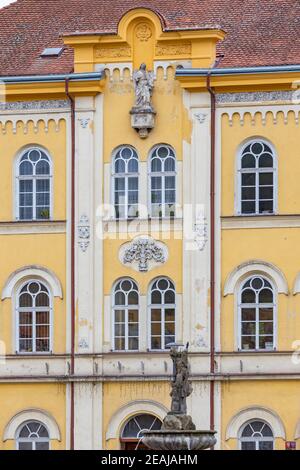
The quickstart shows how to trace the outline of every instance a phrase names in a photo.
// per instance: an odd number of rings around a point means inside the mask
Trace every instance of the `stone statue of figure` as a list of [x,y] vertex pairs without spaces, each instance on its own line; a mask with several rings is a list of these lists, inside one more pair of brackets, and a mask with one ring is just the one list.
[[154,85],[154,79],[153,72],[147,72],[146,64],[142,63],[138,71],[137,69],[133,75],[133,79],[135,87],[136,104],[135,105],[136,108],[145,109],[152,109],[151,103],[151,99],[153,91]]
[[187,414],[187,409],[186,399],[192,392],[192,387],[189,381],[189,376],[190,370],[188,360],[188,348],[182,351],[178,351],[176,347],[172,347],[170,354],[173,362],[174,374],[173,379],[171,384],[172,388],[171,394],[170,394],[172,398],[171,413],[176,414]]

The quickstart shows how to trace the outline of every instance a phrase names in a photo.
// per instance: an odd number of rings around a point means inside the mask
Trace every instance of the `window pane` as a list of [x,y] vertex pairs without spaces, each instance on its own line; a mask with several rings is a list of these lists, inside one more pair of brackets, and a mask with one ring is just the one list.
[[121,350],[125,350],[125,338],[115,338],[115,349],[121,351]]
[[128,179],[128,189],[131,190],[135,190],[135,192],[138,188],[138,178],[136,177],[131,177],[129,178]]
[[36,450],[40,451],[44,451],[49,450],[49,442],[36,442]]
[[151,332],[153,336],[160,335],[161,333],[161,323],[152,323],[151,328]]
[[152,290],[151,297],[151,303],[154,304],[161,304],[162,302],[161,292],[158,290],[154,290],[153,292]]
[[134,291],[133,291],[129,293],[128,298],[128,304],[131,305],[138,305],[139,299],[138,293]]
[[255,292],[251,289],[247,289],[242,292],[242,303],[255,303],[256,298],[255,296]]
[[128,335],[133,337],[134,336],[138,336],[138,324],[134,323],[132,323],[128,325]]
[[259,325],[259,334],[264,335],[268,335],[266,334],[273,335],[273,322],[260,322]]
[[175,320],[175,310],[173,309],[166,309],[165,312],[165,321],[170,322],[170,321],[174,322]]
[[115,326],[115,335],[118,336],[125,336],[125,324],[123,323],[116,323]]
[[259,212],[262,213],[273,213],[273,201],[260,201],[259,204]]
[[167,172],[175,172],[175,161],[174,159],[169,157],[169,158],[166,159],[164,163],[164,171]]
[[259,311],[259,318],[261,321],[264,320],[273,320],[273,308],[260,308]]
[[272,186],[273,184],[273,173],[260,173],[259,176],[259,184],[262,185],[268,185]]
[[175,189],[175,176],[166,176],[165,179],[165,188],[168,189]]
[[241,445],[241,450],[247,450],[251,451],[256,450],[255,442],[242,442]]
[[136,322],[137,324],[138,320],[138,310],[129,310],[128,315],[128,321],[131,322]]
[[242,176],[242,186],[255,186],[255,173],[243,173]]
[[135,159],[130,159],[130,161],[128,163],[128,172],[131,173],[137,173],[138,171],[138,161]]
[[252,350],[256,348],[255,341],[255,336],[245,336],[243,337],[242,338],[241,345],[242,349],[247,350]]
[[19,216],[20,220],[32,220],[33,216],[33,209],[29,207],[27,208],[20,207],[19,212]]
[[241,317],[242,321],[255,321],[256,317],[256,313],[255,309],[247,308],[243,308],[241,312]]
[[139,348],[139,343],[138,338],[129,338],[128,342],[128,346],[129,350],[138,350]]
[[153,160],[152,158],[151,165],[151,171],[154,172],[161,172],[162,170],[162,164],[160,159],[156,158],[154,158]]
[[115,310],[115,322],[124,322],[125,320],[125,311],[123,310]]
[[259,348],[261,349],[265,349],[269,350],[273,349],[273,336],[260,336],[259,339]]
[[36,342],[36,351],[39,352],[48,352],[50,350],[49,341],[48,339],[37,339]]
[[175,335],[175,323],[165,323],[165,335]]
[[259,190],[259,198],[262,199],[272,199],[273,197],[273,186],[271,187],[265,186],[267,187],[260,187]]
[[251,214],[255,213],[255,202],[242,202],[241,212],[244,214]]
[[33,450],[33,444],[30,442],[19,442],[18,445],[18,449],[22,451],[26,451],[31,450],[29,451]]
[[260,442],[259,443],[259,450],[273,450],[273,441],[262,441]]
[[262,155],[259,158],[259,167],[262,168],[272,168],[273,166],[273,157],[267,153]]
[[33,175],[33,165],[28,161],[22,161],[19,167],[19,174],[23,176],[26,176]]
[[50,173],[50,166],[48,162],[44,160],[40,160],[36,165],[36,175],[49,175]]
[[152,177],[151,180],[151,186],[152,190],[157,189],[161,189],[162,187],[162,178],[160,177]]
[[242,334],[245,335],[255,335],[256,329],[256,324],[252,322],[243,322],[242,325]]
[[245,154],[242,159],[242,168],[255,168],[256,166],[256,158],[251,154]]
[[151,340],[151,349],[161,349],[161,338],[159,337],[152,337]]
[[159,309],[152,309],[151,312],[151,321],[161,321],[161,310]]
[[174,335],[172,336],[166,336],[165,339],[165,348],[168,349],[171,347],[170,344],[175,342],[175,337]]
[[269,289],[264,289],[260,291],[259,296],[259,302],[262,303],[273,303],[273,292]]
[[242,190],[242,200],[255,200],[255,187],[243,187]]

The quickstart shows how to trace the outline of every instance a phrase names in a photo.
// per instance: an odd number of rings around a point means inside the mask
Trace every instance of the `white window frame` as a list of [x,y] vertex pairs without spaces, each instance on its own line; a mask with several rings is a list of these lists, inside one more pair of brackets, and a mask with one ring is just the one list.
[[[276,215],[278,211],[278,162],[277,153],[272,143],[267,140],[260,137],[253,137],[242,144],[239,148],[236,160],[236,192],[235,197],[236,215],[246,217],[261,216],[269,216]],[[242,162],[243,153],[246,147],[256,142],[264,144],[270,147],[273,157],[273,213],[259,213],[259,177],[256,176],[262,173],[271,173],[270,169],[242,169],[241,160]],[[242,174],[247,172],[256,174],[255,196],[255,213],[242,213]]]
[[[238,323],[238,351],[243,352],[250,352],[248,353],[275,351],[277,348],[277,315],[278,293],[277,289],[274,282],[268,277],[264,274],[259,274],[253,273],[247,277],[243,278],[240,282],[237,289],[237,301]],[[247,306],[251,304],[242,304],[241,298],[243,286],[250,280],[254,278],[260,278],[264,279],[270,283],[273,291],[273,349],[263,349],[259,348],[251,349],[242,349],[242,325],[241,314],[242,308],[248,308]],[[255,324],[255,339],[256,345],[259,344],[259,335],[257,330],[259,326],[258,318],[257,317],[260,306],[269,306],[269,304],[255,304],[256,315]]]
[[[22,423],[19,427],[16,433],[16,440],[15,438],[16,444],[16,450],[19,450],[19,447],[20,443],[25,443],[27,442],[32,443],[32,449],[30,450],[35,451],[36,449],[36,442],[44,443],[47,442],[49,446],[49,450],[51,450],[51,442],[49,430],[45,424],[43,422],[37,421],[33,419],[34,420],[29,420]],[[35,440],[32,438],[20,438],[19,434],[26,425],[27,425],[31,423],[37,423],[44,427],[48,433],[48,438],[42,437]]]
[[[169,351],[170,348],[166,349],[165,340],[165,309],[174,309],[174,319],[175,331],[174,329],[175,343],[177,340],[177,330],[178,326],[177,311],[177,306],[178,302],[175,284],[173,280],[165,276],[161,276],[156,278],[150,283],[148,291],[148,323],[147,321],[148,327],[148,350],[152,352],[155,351]],[[151,297],[153,285],[159,280],[166,280],[173,284],[174,288],[175,298],[175,304],[152,304],[152,299]],[[162,327],[161,334],[161,345],[164,346],[160,349],[152,349],[152,329],[151,312],[152,308],[159,309],[162,311],[161,322]]]
[[[140,350],[141,341],[140,334],[140,328],[141,330],[140,321],[140,293],[138,284],[135,280],[128,277],[124,277],[117,280],[114,284],[112,291],[112,348],[114,352],[122,353],[127,352],[136,352]],[[128,302],[125,306],[115,304],[115,294],[116,288],[119,283],[125,281],[129,281],[136,285],[137,289],[138,297],[138,304],[128,305]],[[121,350],[115,348],[115,310],[125,310],[125,349]],[[128,346],[129,341],[128,330],[128,310],[137,310],[138,314],[138,336],[137,334],[138,342],[138,349],[129,349]]]
[[[175,150],[171,145],[162,143],[154,146],[149,153],[148,160],[148,214],[151,219],[175,219],[177,215],[177,199],[178,185],[177,181],[178,169],[178,163],[176,154]],[[151,165],[152,161],[152,157],[155,151],[161,147],[166,147],[170,149],[174,153],[175,167],[175,172],[152,172]],[[152,215],[152,177],[161,177],[162,181],[162,187],[161,191],[162,195],[162,217]],[[165,179],[170,176],[175,178],[175,188],[174,217],[167,216],[165,212],[166,205],[165,198],[165,190],[166,192],[165,183]]]
[[[28,146],[22,150],[19,154],[15,162],[14,181],[14,185],[15,215],[15,220],[22,222],[29,222],[27,221],[38,222],[49,221],[53,220],[53,160],[49,152],[45,148],[38,146]],[[35,150],[43,152],[48,157],[49,161],[50,170],[50,174],[45,176],[32,176],[28,175],[20,176],[19,169],[22,157],[31,150]],[[47,177],[49,180],[49,218],[45,219],[36,219],[36,183],[37,179],[46,179]],[[19,202],[20,186],[20,180],[26,180],[24,179],[33,180],[33,207],[32,205],[33,217],[30,219],[20,219],[20,206]]]
[[[53,354],[53,297],[52,292],[48,284],[45,280],[38,278],[31,278],[22,282],[16,291],[14,302],[15,304],[15,342],[15,350],[18,355],[49,355]],[[46,287],[48,291],[49,301],[49,323],[50,321],[49,330],[49,351],[31,351],[33,352],[20,351],[19,325],[19,298],[21,291],[26,285],[32,282],[37,282],[42,284]],[[36,318],[34,314],[34,320],[32,324],[33,331],[32,342],[34,346],[34,349],[36,349],[36,333],[35,335],[36,327]]]
[[[136,177],[138,181],[138,185],[137,190],[138,196],[137,209],[139,213],[140,191],[140,162],[139,155],[137,151],[133,146],[124,144],[118,147],[114,150],[112,154],[111,165],[111,199],[113,207],[114,219],[118,221],[131,220],[138,219],[140,214],[136,217],[132,217],[128,215],[128,210],[129,206],[128,195],[129,186],[128,184],[129,178],[133,178]],[[123,148],[129,148],[135,153],[137,157],[138,169],[138,173],[127,173],[129,172],[121,173],[115,173],[115,162],[118,152]],[[125,208],[125,217],[116,217],[115,206],[116,208],[115,185],[115,180],[119,178],[124,178],[125,182],[125,190],[124,188],[125,196],[125,200],[124,204]]]
[[[255,445],[256,449],[254,450],[260,450],[259,447],[259,443],[262,442],[268,442],[272,441],[273,445],[273,451],[275,447],[275,441],[274,432],[270,424],[263,420],[259,419],[253,419],[244,423],[239,432],[239,438],[238,436],[239,446],[239,450],[242,450],[242,443],[245,442],[255,442]],[[260,422],[267,426],[271,429],[273,436],[271,437],[261,437],[256,439],[251,436],[252,437],[242,437],[243,432],[246,427],[255,422]]]

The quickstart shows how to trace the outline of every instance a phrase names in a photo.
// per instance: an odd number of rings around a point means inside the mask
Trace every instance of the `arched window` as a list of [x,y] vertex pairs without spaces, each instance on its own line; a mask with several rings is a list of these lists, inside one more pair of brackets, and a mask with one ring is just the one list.
[[113,160],[113,194],[115,213],[117,219],[125,219],[138,217],[139,187],[139,165],[138,156],[136,150],[129,146],[123,146],[116,150]]
[[269,145],[260,140],[255,140],[245,146],[240,157],[239,162],[240,194],[240,203],[239,212],[244,215],[251,214],[272,214],[275,210],[275,185],[274,181],[275,175],[275,157],[273,151]]
[[150,292],[150,314],[151,318],[150,347],[151,350],[161,350],[169,348],[168,344],[176,342],[175,341],[176,334],[175,329],[176,305],[176,299],[175,286],[171,280],[164,278],[157,279],[152,285]]
[[31,280],[21,287],[17,297],[17,352],[22,353],[36,353],[51,352],[51,312],[50,295],[47,287],[37,280]]
[[44,151],[38,148],[31,148],[24,153],[18,161],[17,172],[17,187],[18,191],[17,208],[17,218],[20,220],[40,220],[49,219],[51,215],[51,161]]
[[125,425],[121,434],[121,441],[123,449],[126,450],[147,449],[140,441],[143,436],[144,431],[153,431],[161,429],[161,421],[157,418],[149,414],[141,414],[134,417],[127,421]]
[[151,210],[151,217],[175,217],[176,193],[176,158],[174,150],[170,146],[164,145],[158,145],[152,151],[150,157],[150,188]]
[[46,428],[42,423],[35,421],[28,421],[21,426],[17,434],[17,438],[16,438],[18,450],[35,450],[40,451],[49,450],[49,434]]
[[135,282],[130,279],[121,279],[116,285],[114,290],[113,299],[114,332],[114,350],[120,351],[135,350],[139,350],[139,295],[138,288]]
[[275,308],[274,297],[274,290],[270,282],[261,276],[253,276],[246,281],[242,286],[240,293],[239,306],[240,334],[240,349],[245,350],[270,350],[274,348],[274,312]]
[[240,434],[240,446],[241,450],[273,450],[274,446],[274,441],[273,432],[270,426],[264,422],[256,420],[246,423],[243,427]]

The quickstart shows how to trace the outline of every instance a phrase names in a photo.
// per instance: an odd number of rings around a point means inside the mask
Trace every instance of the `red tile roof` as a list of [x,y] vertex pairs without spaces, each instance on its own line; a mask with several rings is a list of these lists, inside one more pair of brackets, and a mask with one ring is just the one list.
[[219,47],[218,52],[225,55],[219,66],[224,67],[295,64],[300,63],[300,0],[124,0],[20,0],[0,10],[0,76],[58,73],[72,72],[73,58],[72,50],[67,47],[60,58],[39,58],[45,47],[54,47],[62,44],[61,35],[67,32],[95,31],[115,34],[120,19],[128,10],[138,7],[150,8],[159,14],[162,20],[164,30],[194,29],[218,25],[228,33],[226,40]]

